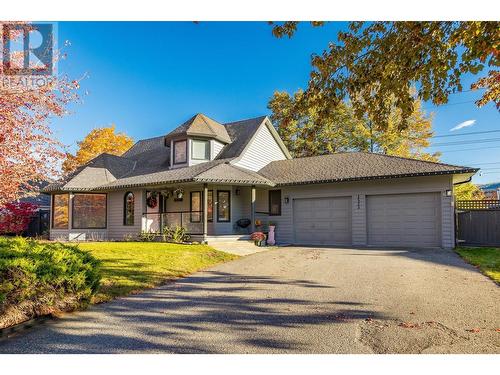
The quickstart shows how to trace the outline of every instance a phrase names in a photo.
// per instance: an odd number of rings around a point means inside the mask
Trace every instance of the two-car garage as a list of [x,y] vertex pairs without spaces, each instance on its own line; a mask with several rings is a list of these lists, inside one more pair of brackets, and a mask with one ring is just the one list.
[[[364,196],[365,202],[361,219],[356,219],[364,223],[365,237],[367,246],[390,246],[437,247],[441,246],[441,196],[439,192],[425,193],[370,195]],[[353,196],[329,197],[293,199],[293,223],[295,243],[300,244],[323,245],[351,245],[353,236],[353,210],[360,209],[359,199],[358,195],[353,209]]]

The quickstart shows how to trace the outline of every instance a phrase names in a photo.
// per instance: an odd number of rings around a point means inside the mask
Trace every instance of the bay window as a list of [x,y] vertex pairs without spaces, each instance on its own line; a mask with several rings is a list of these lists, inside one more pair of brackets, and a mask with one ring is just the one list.
[[54,194],[52,200],[52,229],[68,229],[69,221],[69,194]]
[[79,193],[74,195],[73,199],[72,216],[72,228],[77,229],[106,229],[106,198],[107,198],[106,194],[91,194]]
[[180,164],[187,163],[187,140],[181,140],[179,141],[174,141],[173,146],[174,150],[173,151],[173,164]]
[[192,142],[191,153],[191,159],[196,160],[209,160],[210,158],[210,142],[207,140],[198,140],[194,139],[190,142]]

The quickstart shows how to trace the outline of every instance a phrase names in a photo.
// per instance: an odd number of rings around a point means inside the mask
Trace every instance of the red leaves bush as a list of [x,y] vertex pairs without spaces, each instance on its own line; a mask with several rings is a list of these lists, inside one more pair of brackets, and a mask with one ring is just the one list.
[[14,203],[8,203],[4,205],[4,207],[0,208],[0,234],[19,234],[26,230],[32,218],[38,207],[38,206],[30,203],[22,202],[16,202]]

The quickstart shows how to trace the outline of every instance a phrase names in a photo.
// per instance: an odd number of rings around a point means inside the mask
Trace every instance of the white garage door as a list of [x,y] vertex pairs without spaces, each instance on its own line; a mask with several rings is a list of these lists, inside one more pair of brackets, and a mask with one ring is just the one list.
[[333,198],[328,198],[294,199],[293,204],[294,225],[295,243],[299,244],[322,245],[350,245],[352,241],[351,228],[351,197],[337,197]]
[[441,215],[440,204],[440,193],[420,193],[416,194],[381,195],[371,196],[367,196],[367,219],[368,245],[397,246],[438,247],[441,245],[440,237],[440,219]]

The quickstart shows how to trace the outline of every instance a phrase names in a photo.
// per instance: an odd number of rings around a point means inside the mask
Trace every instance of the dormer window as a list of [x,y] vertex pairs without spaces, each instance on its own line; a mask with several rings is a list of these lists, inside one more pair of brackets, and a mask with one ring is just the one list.
[[206,140],[201,140],[193,139],[192,142],[191,158],[194,160],[209,160],[210,158],[210,141]]
[[173,152],[174,164],[180,164],[187,163],[187,140],[181,140],[177,141],[173,141]]

